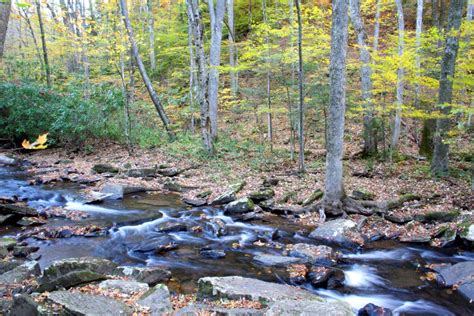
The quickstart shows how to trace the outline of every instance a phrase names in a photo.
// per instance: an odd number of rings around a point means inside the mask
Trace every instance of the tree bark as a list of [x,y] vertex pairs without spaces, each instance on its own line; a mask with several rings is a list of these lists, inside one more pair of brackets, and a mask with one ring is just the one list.
[[295,119],[293,111],[293,97],[295,81],[295,74],[294,51],[294,44],[293,40],[294,26],[293,28],[294,20],[294,0],[290,0],[290,31],[289,35],[290,49],[291,69],[290,78],[290,86],[287,90],[288,108],[288,116],[290,131],[290,158],[293,162],[294,158],[295,148],[296,128],[296,124]]
[[364,125],[364,129],[363,133],[364,137],[363,157],[371,156],[377,154],[377,144],[373,110],[372,79],[371,80],[372,70],[370,65],[371,60],[367,38],[364,25],[360,13],[360,5],[359,0],[350,0],[350,14],[351,20],[357,35],[357,41],[359,48],[359,52],[360,60],[362,64],[360,70],[361,83],[363,104],[364,108],[364,116],[363,121]]
[[51,77],[50,66],[48,58],[48,52],[46,43],[45,34],[42,18],[41,8],[40,1],[36,0],[36,9],[37,11],[40,30],[40,33],[42,45],[44,63],[45,67],[46,77],[48,87],[51,87]]
[[11,0],[7,0],[9,1],[4,1],[0,2],[0,60],[1,60],[3,56],[4,46],[8,25],[9,18],[11,9]]
[[[267,68],[267,73],[266,77],[267,83],[267,91],[266,89],[267,97],[267,109],[268,110],[267,117],[267,130],[270,147],[271,151],[273,151],[273,131],[272,112],[271,89],[271,75],[270,66],[269,45],[269,36],[267,31],[265,38],[265,43],[267,47],[266,50],[267,57],[266,58]],[[266,26],[268,24],[267,13],[266,0],[262,0],[262,8],[263,22]]]
[[218,68],[220,65],[221,50],[222,34],[225,12],[226,0],[216,0],[215,6],[213,0],[209,0],[208,5],[210,17],[211,39],[209,58],[210,67],[209,72],[208,94],[209,102],[209,113],[211,125],[211,134],[213,141],[217,139],[218,131],[218,101],[219,79],[219,72]]
[[22,7],[19,11],[20,16],[24,18],[27,23],[27,25],[35,47],[36,54],[41,66],[41,68],[44,72],[44,78],[48,77],[46,76],[47,72],[46,69],[44,65],[44,61],[42,55],[40,51],[39,45],[32,25],[31,20],[28,15],[28,11],[23,8]]
[[453,84],[452,79],[455,72],[455,63],[459,46],[459,31],[461,22],[463,7],[463,0],[451,0],[449,11],[447,29],[447,37],[441,67],[439,92],[438,103],[441,107],[443,117],[436,120],[436,128],[433,157],[431,163],[431,169],[433,174],[439,176],[447,174],[449,166],[449,145],[447,142],[448,134],[450,127],[450,118]]
[[375,53],[378,51],[379,42],[380,26],[381,0],[377,0],[376,7],[375,21],[374,30],[373,45],[373,49]]
[[140,56],[132,27],[129,19],[127,6],[125,0],[121,0],[119,1],[123,21],[125,25],[128,35],[132,50],[133,56],[139,69],[141,76],[154,105],[163,124],[170,137],[174,136],[172,132],[169,127],[170,122],[165,112],[160,99],[153,87]]
[[299,160],[298,167],[300,173],[305,172],[304,151],[305,147],[304,140],[304,84],[303,62],[302,47],[302,24],[300,4],[300,0],[296,0],[296,4],[298,25],[298,76],[299,98],[299,127],[298,131],[299,145]]
[[149,39],[150,53],[149,52],[150,64],[151,70],[155,70],[156,68],[155,45],[155,38],[154,23],[155,21],[153,13],[153,0],[147,0],[148,22],[149,35]]
[[420,85],[419,81],[421,70],[421,37],[423,22],[423,4],[424,0],[417,0],[417,6],[416,29],[416,44],[415,42],[416,50],[416,71],[417,81],[415,87],[415,107],[419,109],[419,103]]
[[405,28],[403,8],[402,4],[402,0],[395,0],[397,8],[399,41],[398,39],[398,48],[399,64],[397,72],[396,104],[396,110],[392,135],[391,150],[393,151],[397,149],[401,131],[401,118],[403,102],[404,88],[404,70],[402,64],[402,60],[404,52],[404,38]]
[[229,45],[229,63],[232,68],[230,73],[231,89],[234,98],[237,94],[238,90],[238,73],[235,69],[237,62],[236,46],[235,45],[236,40],[235,36],[234,15],[234,0],[227,0],[227,13],[229,33],[228,37]]

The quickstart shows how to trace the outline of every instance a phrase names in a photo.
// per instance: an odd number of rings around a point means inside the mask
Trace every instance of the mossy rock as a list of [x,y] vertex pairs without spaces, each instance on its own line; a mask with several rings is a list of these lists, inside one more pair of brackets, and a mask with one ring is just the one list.
[[119,169],[115,167],[110,164],[97,164],[92,167],[92,169],[93,171],[99,174],[106,173],[110,173],[114,174],[119,172]]
[[377,196],[373,193],[360,189],[362,190],[354,190],[352,193],[352,198],[356,199],[357,200],[374,200],[376,197]]
[[278,203],[288,203],[288,201],[293,200],[297,197],[297,193],[296,191],[292,191],[284,194],[281,199],[278,200]]
[[246,181],[242,181],[237,183],[232,184],[229,188],[230,190],[237,194],[239,192],[246,186],[247,182]]
[[460,214],[461,213],[457,210],[453,210],[449,211],[438,211],[428,212],[424,214],[416,215],[415,218],[416,220],[424,223],[441,222],[447,222],[454,221]]
[[270,199],[275,195],[274,190],[270,188],[261,188],[260,190],[250,193],[249,198],[253,200],[254,202],[258,202]]
[[319,200],[323,197],[324,193],[322,190],[318,189],[312,193],[306,198],[303,200],[301,204],[304,206],[307,206]]

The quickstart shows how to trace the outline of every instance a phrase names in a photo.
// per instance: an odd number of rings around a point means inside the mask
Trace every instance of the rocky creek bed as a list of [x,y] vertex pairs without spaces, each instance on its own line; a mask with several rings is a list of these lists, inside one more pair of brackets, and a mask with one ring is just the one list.
[[199,315],[205,312],[221,315],[388,315],[470,315],[474,313],[474,254],[471,250],[474,226],[468,222],[466,228],[459,231],[447,229],[440,233],[444,248],[430,246],[431,237],[427,240],[417,233],[403,244],[387,235],[368,238],[361,230],[362,225],[374,219],[360,214],[346,218],[330,219],[315,229],[305,226],[293,219],[304,217],[307,211],[304,207],[281,207],[270,204],[272,183],[264,183],[261,189],[245,197],[236,197],[240,184],[231,187],[222,195],[209,200],[204,194],[190,198],[175,194],[159,192],[145,192],[144,188],[114,184],[106,186],[99,192],[83,195],[81,190],[94,179],[84,179],[68,183],[31,185],[35,177],[18,167],[0,167],[0,209],[2,225],[0,229],[0,269],[1,313],[15,315],[72,314],[76,315],[151,314]]

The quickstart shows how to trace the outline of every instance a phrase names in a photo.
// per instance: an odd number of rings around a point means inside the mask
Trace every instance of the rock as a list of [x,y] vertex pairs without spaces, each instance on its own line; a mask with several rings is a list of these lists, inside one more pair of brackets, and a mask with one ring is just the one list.
[[257,203],[261,201],[267,200],[272,198],[274,195],[275,194],[273,189],[264,187],[257,191],[253,192],[249,194],[249,198],[253,200],[253,201]]
[[187,231],[187,227],[186,225],[182,223],[169,221],[161,224],[155,229],[156,231],[164,233],[175,232]]
[[119,199],[123,199],[124,195],[129,194],[141,192],[145,192],[146,190],[145,188],[141,187],[136,187],[119,184],[106,184],[102,190],[102,193],[110,195],[106,198],[115,200]]
[[414,194],[409,193],[407,194],[401,195],[399,199],[398,200],[390,201],[387,204],[387,209],[389,209],[389,210],[398,208],[404,205],[404,203],[419,200],[421,200],[421,196]]
[[436,211],[428,212],[424,214],[420,214],[415,216],[415,220],[416,220],[423,223],[442,222],[447,222],[454,221],[460,214],[460,212],[456,210],[451,210],[453,211],[445,211],[447,212],[440,211]]
[[121,293],[130,295],[135,293],[147,291],[149,288],[148,284],[135,281],[117,280],[104,280],[106,281],[102,281],[99,285],[100,288],[106,290],[117,290]]
[[9,214],[5,215],[0,215],[0,225],[4,225],[8,223],[13,222],[16,216],[15,214]]
[[394,213],[390,213],[383,216],[387,220],[397,224],[404,224],[409,222],[413,220],[413,217],[409,216],[405,216],[398,214]]
[[435,240],[431,240],[431,245],[435,247],[446,247],[450,246],[455,242],[457,235],[457,231],[453,229],[452,229],[448,226],[444,226],[446,227],[441,227],[439,231],[436,235],[437,238],[438,236],[439,242],[440,243],[436,243]]
[[156,168],[139,168],[135,169],[131,169],[127,170],[127,176],[131,177],[140,178],[151,177],[155,177],[157,172]]
[[370,201],[375,199],[375,194],[366,191],[360,190],[354,190],[351,197],[356,200],[370,200]]
[[427,233],[410,234],[406,235],[400,237],[399,241],[401,242],[408,243],[427,243],[431,241],[431,237],[428,231]]
[[172,167],[168,168],[158,169],[157,171],[160,175],[168,177],[173,177],[177,176],[180,172],[179,171],[176,167]]
[[464,225],[463,224],[463,229],[461,233],[460,232],[460,237],[468,241],[473,242],[474,242],[474,224],[472,223],[468,223]]
[[36,226],[43,225],[47,222],[43,219],[38,217],[23,217],[16,223],[17,225],[29,227],[30,226]]
[[15,246],[13,249],[13,256],[18,257],[26,257],[30,254],[35,252],[39,250],[39,247],[35,246]]
[[224,251],[215,249],[207,248],[205,247],[199,250],[201,251],[199,252],[202,257],[214,259],[224,258],[226,255],[226,253]]
[[18,164],[17,160],[15,159],[2,154],[0,154],[0,165],[2,165],[13,166]]
[[213,236],[215,237],[219,237],[227,234],[226,224],[225,223],[222,219],[218,218],[213,218],[208,221],[204,223],[204,229],[208,232]]
[[254,207],[254,204],[252,200],[248,198],[241,198],[226,205],[224,209],[226,214],[236,214],[247,213],[253,211]]
[[336,243],[347,246],[354,246],[358,244],[353,239],[361,236],[356,229],[357,225],[354,221],[346,219],[337,219],[330,221],[326,222],[314,230],[309,236],[311,238],[327,242],[331,242]]
[[221,205],[229,203],[235,200],[236,198],[236,194],[232,191],[227,191],[213,200],[211,201],[210,205]]
[[320,297],[309,292],[296,287],[263,281],[255,279],[236,276],[229,276],[227,277],[207,277],[199,279],[198,284],[198,298],[226,299],[235,300],[246,299],[255,301],[259,301],[266,306],[270,303],[286,299],[297,299],[306,300],[325,301]]
[[305,283],[309,271],[307,266],[304,264],[292,264],[288,266],[287,265],[286,272],[288,273],[288,277],[291,284],[297,284],[299,285]]
[[133,249],[133,251],[142,252],[151,252],[160,253],[171,250],[176,249],[178,246],[170,236],[164,235],[166,236],[160,236],[149,240],[145,240]]
[[0,260],[0,275],[13,269],[19,266],[25,262],[22,260],[15,259],[11,259],[6,261]]
[[38,216],[38,211],[32,208],[25,205],[19,204],[0,204],[0,214],[12,214],[30,217],[34,217]]
[[175,316],[185,316],[208,315],[231,316],[265,316],[265,310],[263,309],[239,308],[225,308],[216,306],[201,304],[191,304],[176,312]]
[[73,293],[66,291],[56,291],[48,294],[48,299],[54,303],[62,305],[66,311],[73,315],[81,316],[90,315],[131,315],[132,313],[131,309],[121,302],[104,296],[93,295],[80,293]]
[[18,294],[13,297],[13,302],[10,309],[9,314],[9,315],[28,316],[39,316],[40,314],[38,310],[38,305],[30,295],[24,294]]
[[270,305],[271,306],[266,313],[267,316],[276,315],[291,315],[314,316],[324,316],[328,315],[335,316],[351,316],[354,314],[350,305],[344,302],[340,301],[326,302],[328,301],[306,300],[280,300]]
[[262,255],[258,255],[253,258],[256,261],[264,265],[268,266],[272,266],[283,267],[292,264],[297,263],[301,263],[303,260],[300,258],[291,257],[275,255],[263,254]]
[[119,172],[119,170],[118,168],[113,166],[110,164],[97,164],[92,167],[92,170],[96,173],[100,174],[104,173],[108,173],[115,174]]
[[40,267],[37,261],[28,261],[0,275],[0,284],[8,284],[19,283],[32,277],[40,275],[41,271]]
[[214,191],[209,190],[201,192],[196,195],[196,198],[205,199],[209,197],[213,192]]
[[28,255],[27,254],[26,259],[31,261],[35,260],[33,261],[38,261],[41,257],[41,255],[37,253],[32,253]]
[[77,271],[72,271],[68,273],[58,276],[54,278],[47,278],[49,279],[41,278],[39,280],[39,286],[37,290],[39,292],[51,291],[62,288],[68,289],[72,287],[96,281],[99,281],[107,279],[106,275],[86,270],[79,270]]
[[392,311],[389,309],[384,308],[371,303],[369,303],[362,308],[358,311],[357,316],[392,316]]
[[167,287],[163,284],[159,284],[154,287],[143,294],[137,302],[137,304],[148,308],[151,316],[157,316],[173,312],[170,299],[170,294]]
[[166,190],[173,192],[182,192],[186,191],[186,188],[182,185],[175,181],[169,180],[163,184],[163,188]]
[[269,205],[265,206],[261,204],[260,205],[260,206],[273,214],[280,215],[287,215],[285,216],[292,215],[298,215],[306,212],[308,210],[305,208],[300,206],[294,205]]
[[460,293],[469,300],[474,300],[474,261],[465,261],[440,269],[439,274],[441,278],[437,281],[448,287],[452,287],[453,285],[457,285],[459,293]]
[[321,266],[312,266],[310,270],[308,277],[311,283],[314,287],[326,287],[329,279],[333,274],[334,273],[334,269]]
[[268,177],[263,180],[263,184],[261,184],[265,187],[269,187],[278,185],[279,181],[279,179],[272,177]]
[[310,194],[310,196],[309,196],[303,200],[301,204],[304,206],[308,206],[319,200],[323,197],[324,193],[322,190],[318,189],[317,190]]
[[16,239],[7,237],[3,237],[5,238],[0,238],[0,248],[2,248],[6,250],[12,250],[17,244],[17,243]]
[[120,266],[116,268],[114,273],[119,275],[124,276],[130,277],[139,282],[147,283],[149,286],[153,286],[159,283],[167,281],[171,278],[171,271],[157,267],[132,267]]
[[199,207],[207,204],[207,200],[205,199],[198,199],[200,198],[194,199],[192,199],[190,198],[185,197],[181,200],[185,203],[192,206]]
[[245,186],[247,184],[246,181],[242,181],[231,185],[229,188],[232,191],[236,194],[242,190]]
[[313,264],[322,263],[329,265],[333,264],[336,260],[336,256],[332,248],[324,245],[317,245],[319,246],[302,243],[298,243],[300,244],[295,244],[290,248],[289,253],[290,256],[295,257],[306,259],[308,261]]
[[[253,220],[260,219],[264,216],[263,215],[258,213],[258,212],[253,211],[251,212],[243,213],[236,215],[234,215],[237,220],[244,221],[244,222]],[[258,205],[253,208],[256,209],[254,208],[259,206]]]
[[109,198],[113,199],[113,197],[114,193],[105,193],[101,192],[91,191],[86,198],[85,204],[97,204],[101,203],[105,200]]

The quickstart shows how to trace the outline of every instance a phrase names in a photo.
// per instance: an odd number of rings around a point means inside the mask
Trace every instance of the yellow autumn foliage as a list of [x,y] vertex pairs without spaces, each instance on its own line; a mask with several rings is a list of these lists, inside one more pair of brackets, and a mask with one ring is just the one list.
[[31,144],[30,143],[27,139],[23,140],[22,145],[23,148],[31,150],[35,150],[46,149],[47,147],[46,143],[47,141],[47,137],[48,133],[44,133],[44,134],[39,135],[37,139]]

